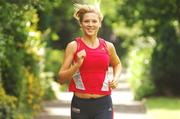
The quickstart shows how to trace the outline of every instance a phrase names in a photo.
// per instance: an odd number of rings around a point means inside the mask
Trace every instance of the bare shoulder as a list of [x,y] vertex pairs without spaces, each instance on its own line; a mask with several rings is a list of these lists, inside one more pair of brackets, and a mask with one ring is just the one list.
[[68,43],[66,49],[66,51],[71,51],[73,54],[75,52],[77,48],[77,44],[76,41],[72,41]]
[[113,43],[109,42],[110,41],[105,41],[106,44],[109,51],[113,50],[114,48],[114,47]]

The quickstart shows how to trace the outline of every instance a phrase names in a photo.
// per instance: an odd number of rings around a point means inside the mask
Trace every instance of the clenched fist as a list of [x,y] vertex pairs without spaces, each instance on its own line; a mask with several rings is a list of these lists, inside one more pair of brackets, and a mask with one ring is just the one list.
[[114,89],[118,87],[119,80],[117,79],[112,79],[114,80],[110,81],[110,86],[113,90]]
[[85,57],[86,57],[86,51],[84,49],[80,51],[77,53],[77,63],[79,67],[81,66],[83,62]]

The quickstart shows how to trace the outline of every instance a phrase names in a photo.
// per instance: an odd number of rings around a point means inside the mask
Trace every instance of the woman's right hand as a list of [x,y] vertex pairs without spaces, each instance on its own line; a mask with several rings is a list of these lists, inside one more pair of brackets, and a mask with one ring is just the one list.
[[79,68],[81,66],[83,62],[85,57],[86,57],[86,51],[84,49],[80,51],[77,53],[77,64]]

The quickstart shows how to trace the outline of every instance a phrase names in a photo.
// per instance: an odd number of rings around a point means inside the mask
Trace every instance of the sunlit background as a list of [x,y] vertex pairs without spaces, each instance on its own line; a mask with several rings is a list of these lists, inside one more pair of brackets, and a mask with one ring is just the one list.
[[[120,100],[126,101],[127,100],[143,101],[147,109],[147,113],[153,119],[180,119],[180,54],[180,0],[92,0],[0,0],[0,119],[32,119],[43,111],[43,102],[50,102],[66,96],[62,95],[66,92],[68,83],[60,86],[57,82],[57,75],[62,63],[65,48],[68,43],[81,35],[81,30],[77,22],[73,17],[74,10],[73,3],[100,3],[101,8],[104,18],[101,28],[99,32],[99,36],[113,43],[120,58],[123,66],[122,76],[125,75],[125,80],[133,95],[124,95],[124,99],[121,94],[114,91],[113,96],[118,97],[113,99],[116,103]],[[60,107],[50,109],[50,113],[53,114],[62,108]],[[62,113],[67,115],[69,108],[67,107]],[[120,87],[123,86],[120,81]]]

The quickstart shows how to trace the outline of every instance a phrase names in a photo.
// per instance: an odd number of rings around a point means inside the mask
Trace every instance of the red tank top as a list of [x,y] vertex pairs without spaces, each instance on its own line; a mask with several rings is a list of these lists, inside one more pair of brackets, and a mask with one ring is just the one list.
[[104,39],[99,38],[99,45],[98,47],[93,49],[93,48],[88,47],[81,39],[82,38],[76,38],[77,46],[77,50],[74,55],[74,61],[76,61],[76,56],[77,52],[81,51],[81,50],[85,49],[86,53],[86,56],[79,70],[79,71],[74,74],[72,79],[70,82],[69,87],[69,91],[76,92],[86,93],[93,94],[103,94],[107,95],[111,94],[111,90],[109,84],[108,72],[109,62],[110,61],[109,56],[106,44]]

